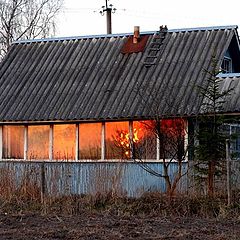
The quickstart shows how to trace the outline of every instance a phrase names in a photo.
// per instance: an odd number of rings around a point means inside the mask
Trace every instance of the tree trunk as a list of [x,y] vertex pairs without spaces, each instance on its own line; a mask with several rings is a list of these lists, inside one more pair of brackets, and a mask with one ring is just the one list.
[[166,187],[166,193],[168,196],[172,196],[172,187],[171,183],[170,178],[169,176],[165,176],[164,179],[165,179]]
[[182,163],[183,162],[179,161],[178,168],[178,173],[174,180],[174,182],[173,182],[171,191],[172,193],[170,194],[174,195],[176,192],[177,187],[178,183],[180,180],[182,176]]
[[208,174],[208,195],[209,197],[213,197],[214,193],[214,184],[215,168],[215,164],[213,160],[211,161],[209,161],[208,166],[209,166],[208,171],[209,171]]
[[171,193],[172,187],[170,178],[168,172],[168,167],[165,161],[165,157],[164,156],[163,161],[164,176],[166,187],[166,192],[168,196],[172,194]]

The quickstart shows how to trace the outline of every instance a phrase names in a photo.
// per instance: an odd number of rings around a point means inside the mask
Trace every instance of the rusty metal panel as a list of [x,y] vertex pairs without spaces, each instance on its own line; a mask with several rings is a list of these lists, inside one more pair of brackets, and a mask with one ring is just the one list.
[[133,36],[129,36],[126,42],[121,50],[122,55],[123,54],[127,54],[143,52],[147,43],[149,36],[146,35],[141,37],[138,43],[133,43]]

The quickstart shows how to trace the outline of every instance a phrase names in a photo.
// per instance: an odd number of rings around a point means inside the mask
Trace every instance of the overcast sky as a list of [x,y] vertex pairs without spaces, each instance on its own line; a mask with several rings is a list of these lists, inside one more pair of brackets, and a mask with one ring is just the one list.
[[[165,1],[157,0],[151,0],[147,1],[139,0],[109,0],[108,3],[113,5],[117,10],[112,16],[112,29],[113,33],[121,33],[132,32],[134,26],[140,26],[140,31],[157,31],[160,25],[167,25],[169,29],[192,27],[219,26],[228,25],[240,25],[240,0],[202,0],[198,1],[190,0],[169,0]],[[65,5],[60,17],[59,15],[57,36],[76,36],[102,34],[106,34],[106,16],[102,16],[99,12],[101,10],[101,6],[105,5],[105,0],[65,0]]]

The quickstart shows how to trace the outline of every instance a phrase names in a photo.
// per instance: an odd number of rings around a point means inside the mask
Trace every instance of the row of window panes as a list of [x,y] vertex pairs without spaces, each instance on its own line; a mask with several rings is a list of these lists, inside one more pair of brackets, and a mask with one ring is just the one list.
[[[122,159],[131,158],[130,143],[129,122],[109,122],[105,124],[105,159]],[[101,147],[102,123],[85,123],[83,124],[79,124],[79,136],[78,140],[79,148],[79,159],[89,159],[94,160],[101,159]],[[53,126],[53,159],[60,160],[60,159],[67,160],[76,159],[76,124],[67,124],[57,125],[57,124]],[[135,147],[136,158],[149,159],[156,159],[157,143],[155,135],[152,127],[153,121],[134,121],[133,124],[132,134]],[[50,125],[37,125],[35,126],[28,126],[28,133],[27,146],[28,144],[27,155],[27,159],[49,159],[49,140]],[[24,159],[24,126],[13,126],[3,126],[3,159]]]

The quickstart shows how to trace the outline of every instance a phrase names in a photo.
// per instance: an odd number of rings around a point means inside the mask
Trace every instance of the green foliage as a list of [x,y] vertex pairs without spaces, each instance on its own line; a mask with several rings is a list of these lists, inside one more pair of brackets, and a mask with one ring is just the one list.
[[196,156],[198,163],[195,167],[196,172],[198,173],[197,178],[204,180],[208,176],[209,170],[209,162],[213,162],[215,166],[214,175],[218,177],[221,173],[222,164],[222,160],[225,156],[225,141],[226,137],[223,133],[221,127],[221,122],[215,124],[213,118],[206,118],[208,119],[202,118],[199,127],[199,131],[197,134],[197,138],[200,144],[196,148]]
[[215,176],[219,176],[223,173],[221,172],[223,160],[225,157],[225,143],[226,137],[223,132],[224,117],[220,114],[223,110],[223,106],[226,100],[226,97],[231,94],[232,88],[224,91],[221,90],[222,84],[223,79],[216,77],[220,72],[218,69],[218,65],[217,61],[214,56],[212,58],[210,71],[205,71],[208,77],[205,85],[199,87],[200,94],[203,100],[201,108],[201,116],[199,119],[199,129],[197,134],[198,144],[195,151],[197,164],[195,165],[196,179],[209,183],[208,184],[208,191],[209,195],[212,195],[214,191],[214,182]]
[[233,89],[221,90],[221,87],[223,79],[216,76],[221,72],[218,68],[218,64],[216,59],[213,55],[211,62],[211,68],[208,72],[208,70],[204,70],[204,71],[207,75],[207,79],[206,83],[202,86],[197,86],[201,95],[202,99],[203,97],[203,102],[201,108],[202,113],[207,114],[211,114],[215,117],[217,113],[223,111],[223,105],[225,102],[226,97],[231,93]]

